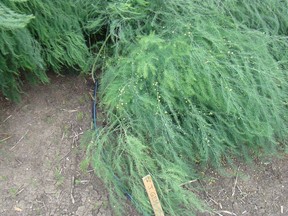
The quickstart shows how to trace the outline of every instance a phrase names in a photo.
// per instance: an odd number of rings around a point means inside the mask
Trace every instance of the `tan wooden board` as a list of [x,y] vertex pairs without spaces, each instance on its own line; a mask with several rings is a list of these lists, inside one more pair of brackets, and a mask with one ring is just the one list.
[[151,176],[149,175],[146,176],[142,178],[142,179],[146,190],[151,204],[155,214],[155,216],[164,216],[164,214],[159,198],[156,190]]

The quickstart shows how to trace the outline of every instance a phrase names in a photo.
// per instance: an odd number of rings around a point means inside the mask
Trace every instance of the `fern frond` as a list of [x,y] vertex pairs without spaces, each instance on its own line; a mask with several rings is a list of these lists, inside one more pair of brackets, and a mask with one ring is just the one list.
[[3,3],[0,3],[0,29],[9,30],[23,28],[35,17],[32,15],[26,15],[17,13],[12,10],[4,5]]

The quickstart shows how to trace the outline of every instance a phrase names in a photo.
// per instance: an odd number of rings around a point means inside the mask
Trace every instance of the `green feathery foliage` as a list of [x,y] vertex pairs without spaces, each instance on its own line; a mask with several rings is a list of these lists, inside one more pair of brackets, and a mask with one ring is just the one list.
[[14,29],[23,28],[29,23],[32,18],[35,18],[31,15],[25,15],[17,13],[13,11],[2,3],[0,3],[0,28],[3,29]]
[[13,8],[12,2],[6,1],[0,3],[0,74],[0,91],[7,97],[15,101],[19,101],[20,84],[21,84],[20,76],[23,75],[32,82],[36,82],[37,79],[43,82],[47,82],[48,79],[44,71],[45,64],[41,56],[41,48],[39,44],[25,27],[29,23],[33,17],[32,15],[24,15],[16,12],[4,5],[4,3]]
[[58,74],[63,67],[74,68],[79,71],[88,72],[91,63],[89,63],[91,54],[86,44],[85,37],[81,27],[84,21],[84,13],[79,2],[69,1],[57,1],[31,0],[27,1],[11,0],[4,0],[0,5],[0,84],[1,92],[7,97],[15,101],[20,101],[21,83],[24,76],[30,83],[45,82],[49,82],[45,71],[51,69]]
[[[204,206],[193,193],[194,189],[187,183],[198,176],[196,169],[199,165],[221,166],[224,160],[230,162],[235,157],[251,159],[253,155],[276,152],[287,144],[287,132],[288,84],[287,76],[288,62],[287,13],[288,1],[256,0],[252,2],[248,0],[194,0],[157,0],[153,1],[139,0],[66,0],[2,0],[0,6],[0,90],[7,97],[14,100],[19,100],[22,76],[31,82],[47,82],[46,70],[51,69],[58,74],[64,66],[86,72],[92,67],[92,76],[99,67],[103,69],[100,92],[101,107],[107,114],[106,126],[89,135],[84,142],[88,142],[88,157],[92,162],[98,176],[103,179],[110,193],[111,203],[119,214],[124,213],[119,201],[124,199],[124,194],[132,194],[132,201],[140,213],[153,214],[142,182],[142,177],[150,173],[154,181],[164,210],[167,215],[192,215],[199,210],[203,210]],[[97,53],[93,60],[92,53]]]
[[77,4],[73,4],[73,0],[65,1],[60,1],[56,0],[48,1],[30,0],[26,3],[21,4],[20,10],[30,14],[34,14],[35,18],[28,27],[29,30],[41,45],[43,58],[47,65],[55,72],[60,72],[60,70],[63,66],[68,67],[74,67],[83,71],[87,71],[89,67],[87,63],[90,54],[85,41],[80,24],[81,20],[77,12],[81,10],[81,5]]
[[[288,1],[218,1],[214,0],[196,1],[176,0],[160,1],[139,1],[135,0],[125,1],[116,0],[112,1],[95,1],[94,14],[86,27],[95,32],[107,30],[106,35],[112,39],[107,46],[114,51],[103,67],[104,72],[101,81],[100,95],[102,108],[107,114],[107,126],[98,129],[88,147],[89,156],[97,174],[104,180],[109,190],[112,204],[121,214],[122,210],[118,200],[123,198],[123,190],[131,194],[139,212],[153,214],[142,183],[142,177],[150,173],[155,182],[164,211],[168,215],[194,215],[196,211],[203,209],[203,205],[192,192],[189,185],[180,186],[185,182],[197,177],[196,164],[219,166],[225,161],[231,161],[235,156],[251,160],[253,155],[275,152],[287,143],[287,97],[288,93],[287,76],[287,13],[285,9]],[[119,184],[119,178],[124,185]]]

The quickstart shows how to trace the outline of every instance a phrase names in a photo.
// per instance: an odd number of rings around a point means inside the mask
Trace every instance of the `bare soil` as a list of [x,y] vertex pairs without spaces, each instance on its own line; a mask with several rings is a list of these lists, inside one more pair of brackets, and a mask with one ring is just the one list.
[[[109,197],[102,183],[91,170],[86,171],[81,168],[81,162],[85,156],[85,149],[80,148],[79,139],[84,132],[91,127],[91,87],[83,77],[68,76],[64,77],[57,77],[51,74],[51,84],[32,87],[26,87],[21,103],[15,104],[0,98],[0,216],[36,216],[40,215],[59,216],[65,215],[90,216],[113,215],[112,209],[109,205]],[[252,165],[238,164],[236,169],[227,168],[221,172],[210,170],[203,172],[203,179],[190,184],[196,188],[201,188],[198,193],[213,210],[209,212],[198,214],[200,216],[220,215],[271,216],[288,216],[288,156],[283,154],[281,158],[267,159]],[[127,208],[127,215],[136,215],[132,208]]]
[[211,213],[200,214],[197,216],[203,216],[220,215],[227,216],[231,215],[256,216],[288,216],[288,155],[284,153],[277,158],[268,158],[255,161],[254,163],[249,165],[241,163],[238,163],[236,167],[232,169],[231,167],[218,172],[211,170],[207,170],[204,174],[204,179],[199,181],[202,193],[200,191],[200,196],[205,199],[207,205],[214,209]]
[[84,151],[79,146],[79,139],[85,130],[89,129],[91,125],[91,98],[89,94],[89,86],[84,78],[72,76],[60,77],[53,75],[51,79],[51,84],[31,87],[26,86],[25,93],[20,104],[13,104],[3,99],[0,104],[0,216],[29,215],[53,215],[57,216],[68,215],[86,216],[97,215],[112,215],[108,202],[108,195],[100,181],[93,172],[85,172],[80,169],[80,164],[84,157]]

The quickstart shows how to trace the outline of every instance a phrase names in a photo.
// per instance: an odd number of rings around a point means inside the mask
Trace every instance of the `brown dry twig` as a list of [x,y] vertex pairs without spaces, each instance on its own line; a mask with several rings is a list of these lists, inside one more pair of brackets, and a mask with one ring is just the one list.
[[1,143],[11,138],[13,136],[10,136],[5,138],[1,140],[0,139],[0,143]]
[[235,177],[234,185],[232,189],[232,198],[235,194],[236,188],[238,180],[238,176],[240,167],[238,167],[236,174],[236,179]]
[[10,148],[10,151],[14,149],[23,139],[27,134],[29,131],[28,129],[23,136],[17,141],[15,145]]
[[71,188],[70,195],[72,203],[73,205],[75,202],[75,200],[73,195],[74,187],[74,182],[75,178],[74,180],[74,174],[72,177]]
[[1,123],[5,123],[8,119],[12,117],[12,115],[10,115]]
[[181,187],[191,183],[196,182],[199,180],[197,179],[193,180],[191,180],[186,182],[179,185]]
[[224,216],[220,213],[230,214],[228,215],[238,216],[234,213],[229,211],[223,210],[219,211],[214,211],[214,213],[220,216]]
[[76,109],[72,110],[62,109],[60,110],[65,111],[69,113],[73,113],[79,111]]

